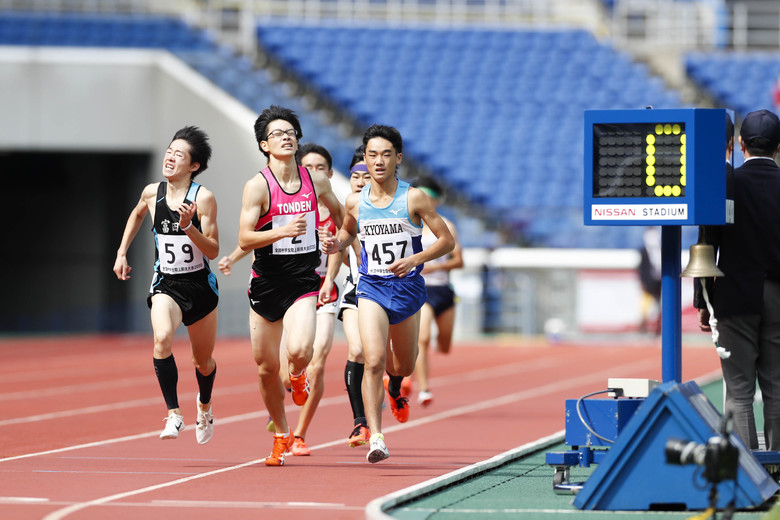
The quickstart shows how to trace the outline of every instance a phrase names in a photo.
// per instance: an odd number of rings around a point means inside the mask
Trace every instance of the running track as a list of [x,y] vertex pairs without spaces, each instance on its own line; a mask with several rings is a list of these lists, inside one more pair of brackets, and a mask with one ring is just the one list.
[[[262,464],[273,442],[265,427],[267,416],[260,396],[247,338],[219,338],[215,355],[218,367],[214,396],[215,436],[208,445],[198,446],[194,438],[196,384],[185,337],[177,339],[174,350],[179,368],[179,394],[187,428],[176,441],[161,441],[158,437],[165,411],[152,368],[150,337],[144,336],[89,336],[85,337],[0,339],[4,362],[0,368],[0,516],[4,519],[120,519],[161,518],[215,519],[227,514],[232,519],[280,518],[363,519],[366,504],[377,497],[450,472],[564,429],[564,400],[606,388],[607,377],[661,378],[661,349],[659,343],[639,339],[629,343],[547,344],[543,341],[515,340],[455,344],[452,355],[432,355],[434,404],[422,410],[412,398],[410,422],[400,425],[386,409],[383,422],[391,458],[373,466],[365,461],[366,448],[349,449],[345,442],[353,424],[343,381],[346,345],[336,343],[328,360],[325,395],[306,438],[313,454],[309,457],[288,456],[284,468],[270,468]],[[683,348],[683,380],[695,379],[719,370],[715,350],[700,345]],[[294,425],[298,412],[288,397],[288,416]]]

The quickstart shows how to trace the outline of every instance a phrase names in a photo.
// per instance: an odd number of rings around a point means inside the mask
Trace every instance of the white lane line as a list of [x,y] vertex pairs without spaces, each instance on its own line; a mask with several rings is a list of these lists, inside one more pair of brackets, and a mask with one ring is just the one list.
[[142,505],[149,507],[157,507],[161,506],[165,507],[186,508],[239,508],[243,509],[292,508],[334,509],[345,510],[360,510],[364,508],[360,507],[348,506],[342,503],[299,502],[261,502],[239,501],[195,501],[173,500],[154,500]]
[[160,434],[156,430],[155,432],[151,432],[98,441],[77,445],[38,452],[2,458],[0,458],[0,462],[4,462],[40,456],[65,452],[92,447],[102,446],[141,439]]
[[[74,451],[86,448],[97,447],[124,442],[159,436],[159,430],[116,438],[97,441],[55,449],[1,458],[0,463],[34,457]],[[267,410],[263,409],[258,411],[241,414],[225,418],[217,418],[217,424],[221,425],[258,419],[267,417]],[[347,403],[348,396],[337,396],[339,397],[323,398],[319,406],[324,407]],[[294,405],[289,405],[285,407],[286,413],[290,413],[300,408]]]
[[167,458],[145,457],[109,457],[87,456],[64,456],[60,459],[70,460],[68,459],[85,460],[112,460],[135,461],[152,461],[159,462],[163,461],[184,462],[219,462],[220,459],[202,459],[186,457],[187,458]]
[[[101,413],[131,408],[144,407],[160,403],[160,397],[155,397],[108,404],[61,411],[3,420],[0,420],[0,427],[4,426],[72,417],[82,415]],[[230,387],[222,387],[218,390],[220,396],[239,394],[251,391],[257,391],[257,385],[248,385],[238,385]],[[179,396],[182,401],[189,399],[193,400],[198,392],[183,393]]]
[[143,407],[159,403],[159,398],[149,398],[103,405],[99,405],[81,408],[48,413],[10,419],[0,421],[0,427],[4,426],[57,419],[81,415],[102,413],[130,408]]
[[166,472],[144,471],[122,471],[88,470],[84,470],[80,471],[76,470],[32,470],[32,473],[59,474],[122,474],[145,475],[193,475],[198,473],[192,472]]
[[119,388],[134,387],[148,382],[149,377],[132,378],[118,379],[96,383],[89,383],[45,388],[4,393],[0,393],[0,401],[6,401],[33,398],[40,398],[55,395],[57,396],[65,394],[71,395],[76,393],[93,392],[106,389],[111,390]]
[[30,504],[49,503],[49,498],[33,497],[0,497],[0,503],[17,503]]
[[75,512],[91,507],[104,504],[125,498],[162,489],[227,472],[243,468],[262,463],[264,463],[265,457],[240,464],[179,479],[172,481],[112,495],[85,502],[73,504],[69,506],[55,511],[47,515],[43,520],[59,520]]
[[[58,419],[83,415],[101,413],[139,407],[144,407],[160,403],[160,397],[149,398],[61,411],[16,418],[0,420],[0,427],[12,425]],[[518,370],[528,372],[550,367],[555,365],[555,361],[551,359],[542,359],[529,362],[519,362],[496,368],[490,368],[459,374],[431,379],[431,383],[440,387],[505,375],[518,375]],[[253,384],[219,387],[217,396],[231,395],[257,391],[257,386]],[[180,395],[181,400],[194,398],[196,393],[190,393]],[[0,394],[0,401],[4,400],[2,394]],[[55,391],[60,394],[61,389]]]

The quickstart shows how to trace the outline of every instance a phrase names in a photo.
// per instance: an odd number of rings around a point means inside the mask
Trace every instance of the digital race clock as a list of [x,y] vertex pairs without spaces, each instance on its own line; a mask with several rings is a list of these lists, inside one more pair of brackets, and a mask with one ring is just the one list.
[[726,113],[724,109],[648,109],[644,110],[594,110],[585,112],[585,185],[584,189],[585,225],[682,225],[723,224],[727,221],[725,191],[726,154]]

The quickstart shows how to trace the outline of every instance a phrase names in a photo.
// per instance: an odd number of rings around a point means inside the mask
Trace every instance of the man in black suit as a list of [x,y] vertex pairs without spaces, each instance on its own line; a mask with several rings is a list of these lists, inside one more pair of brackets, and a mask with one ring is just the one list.
[[[753,404],[757,380],[763,396],[764,406],[764,428],[766,448],[773,451],[780,450],[780,168],[775,161],[780,145],[780,119],[767,109],[748,113],[743,121],[739,137],[739,143],[746,162],[727,177],[728,190],[734,201],[734,223],[726,226],[707,226],[705,240],[719,252],[718,266],[726,276],[715,279],[711,292],[712,304],[719,332],[719,344],[731,353],[729,357],[722,356],[721,365],[726,386],[725,409],[733,413],[735,431],[750,449],[759,449],[753,410]],[[702,299],[697,297],[695,302],[699,310],[700,329],[708,331],[710,317]]]

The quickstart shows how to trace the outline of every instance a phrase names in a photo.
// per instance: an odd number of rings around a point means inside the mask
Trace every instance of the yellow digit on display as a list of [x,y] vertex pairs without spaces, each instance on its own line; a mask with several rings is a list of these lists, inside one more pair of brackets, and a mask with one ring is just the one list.
[[647,144],[645,161],[646,167],[645,172],[646,174],[645,185],[653,187],[653,194],[659,197],[680,196],[682,193],[682,189],[686,184],[686,136],[680,124],[659,124],[654,125],[655,134],[659,135],[672,135],[679,136],[679,167],[680,176],[677,184],[669,185],[656,184],[657,163],[657,159],[655,155],[657,150],[657,140],[655,135],[651,134],[647,134],[645,140]]

